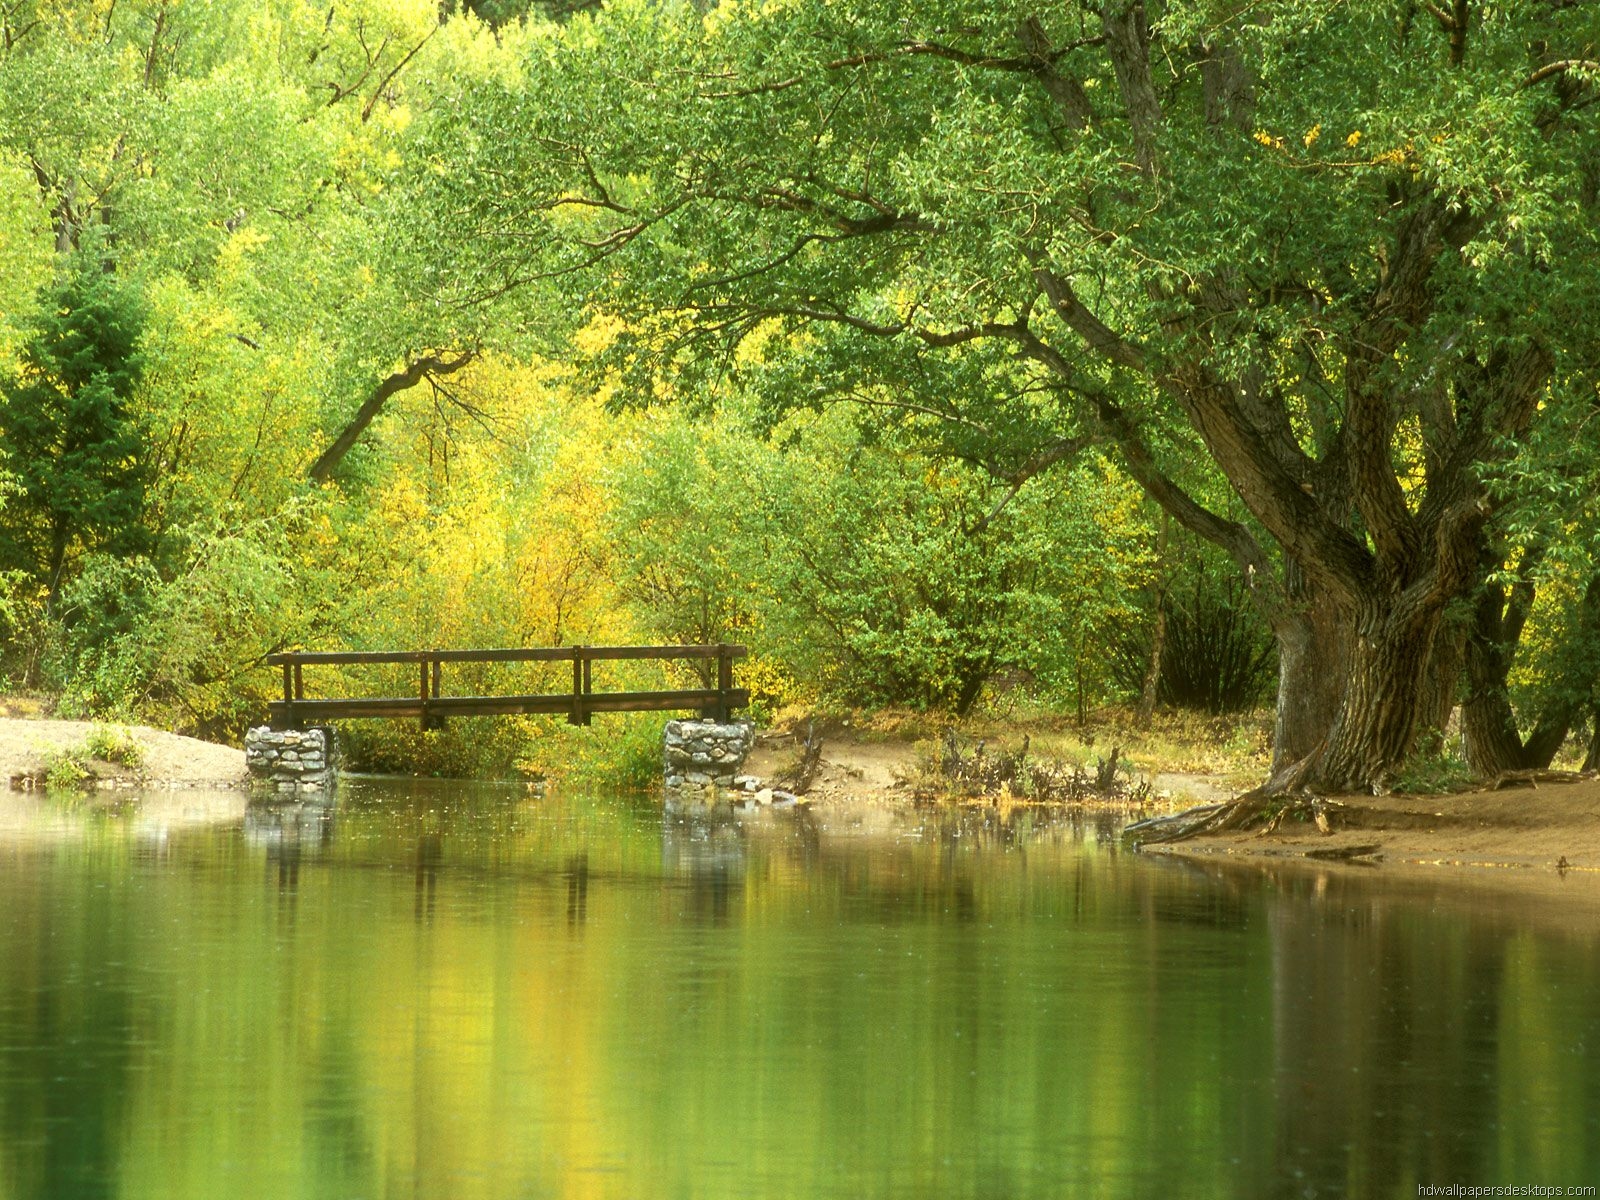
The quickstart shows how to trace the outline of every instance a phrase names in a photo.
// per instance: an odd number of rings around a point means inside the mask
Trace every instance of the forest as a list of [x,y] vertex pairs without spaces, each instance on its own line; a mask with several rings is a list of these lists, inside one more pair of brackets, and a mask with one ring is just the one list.
[[[1374,791],[1419,755],[1456,755],[1478,776],[1600,756],[1599,457],[1600,9],[1574,0],[1317,0],[1024,4],[492,0],[0,0],[0,673],[5,691],[48,695],[61,715],[149,723],[235,743],[264,714],[277,650],[740,641],[758,720],[793,711],[901,708],[956,719],[975,713],[1274,709],[1271,772],[1276,785]],[[366,726],[353,743],[363,764],[424,773],[498,775],[616,751],[603,738],[530,717],[436,731]]]

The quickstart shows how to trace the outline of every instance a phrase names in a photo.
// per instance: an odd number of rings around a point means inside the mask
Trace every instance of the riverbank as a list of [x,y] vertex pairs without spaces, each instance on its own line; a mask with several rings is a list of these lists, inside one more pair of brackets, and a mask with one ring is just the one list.
[[1589,777],[1443,795],[1342,796],[1328,800],[1329,832],[1323,833],[1313,822],[1287,822],[1271,832],[1203,836],[1175,844],[1145,846],[1145,851],[1199,858],[1299,859],[1452,868],[1492,868],[1600,874],[1600,779]]
[[[1578,778],[1451,794],[1334,797],[1329,800],[1330,832],[1324,833],[1313,822],[1287,822],[1269,833],[1248,832],[1202,837],[1176,844],[1144,846],[1144,852],[1207,860],[1345,862],[1360,867],[1496,868],[1600,875],[1600,778]],[[854,801],[911,803],[915,797],[920,754],[912,742],[834,733],[823,743],[821,763],[809,795],[836,807]],[[1192,805],[1225,801],[1242,790],[1225,779],[1192,772],[1153,772],[1140,777],[1150,785],[1143,815],[1177,812]],[[796,757],[793,740],[773,736],[758,747],[749,767],[755,775],[778,773]]]
[[[248,782],[243,751],[143,726],[7,716],[0,718],[0,781],[14,790],[32,790],[42,787],[53,765],[68,759],[84,773],[79,785],[98,788],[234,788]],[[109,744],[118,748],[109,758],[95,752]]]
[[[1345,796],[1330,800],[1330,831],[1325,833],[1309,822],[1287,822],[1275,830],[1202,837],[1176,844],[1144,847],[1144,851],[1201,860],[1346,862],[1361,867],[1495,868],[1600,875],[1600,779],[1587,778],[1446,795]],[[14,716],[0,717],[0,778],[17,791],[41,786],[53,762],[68,756],[88,773],[82,784],[98,788],[235,788],[247,783],[243,751],[149,728]],[[926,794],[927,741],[834,727],[828,731],[806,798],[840,813],[854,804],[910,805]],[[1153,815],[1231,798],[1238,784],[1200,771],[1139,773],[1144,789],[1139,815]],[[780,782],[799,756],[794,736],[764,732],[746,768],[752,774]],[[109,761],[90,752],[97,734],[134,747],[126,761]],[[980,806],[994,801],[959,801]]]

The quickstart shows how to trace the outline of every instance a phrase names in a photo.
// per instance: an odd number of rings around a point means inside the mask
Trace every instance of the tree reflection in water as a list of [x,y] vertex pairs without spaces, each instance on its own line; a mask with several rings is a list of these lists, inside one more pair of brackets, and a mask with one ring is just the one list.
[[1594,921],[1368,870],[1204,866],[1122,851],[1109,836],[1119,816],[1018,806],[799,809],[666,822],[648,803],[616,798],[532,798],[520,790],[356,783],[332,810],[260,807],[212,826],[170,826],[154,841],[147,811],[49,825],[49,838],[0,846],[0,1197],[428,1194],[493,1198],[534,1194],[735,1196],[1394,1195],[1428,1182],[1593,1179],[1600,1171],[1600,958]]

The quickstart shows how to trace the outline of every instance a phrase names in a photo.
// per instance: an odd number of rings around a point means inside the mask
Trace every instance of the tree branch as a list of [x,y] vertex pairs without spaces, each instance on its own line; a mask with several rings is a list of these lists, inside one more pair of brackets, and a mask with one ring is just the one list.
[[1140,0],[1106,0],[1102,16],[1107,48],[1123,99],[1138,163],[1146,177],[1153,177],[1156,169],[1155,139],[1162,120],[1161,109],[1150,70],[1149,55],[1150,35],[1143,4]]
[[966,536],[974,536],[986,530],[1019,493],[1025,484],[1053,466],[1075,456],[1092,443],[1093,439],[1084,436],[1063,439],[1031,455],[1021,467],[1008,478],[1011,485],[991,510],[971,526],[963,527]]
[[1546,65],[1534,71],[1518,85],[1518,90],[1528,89],[1552,77],[1572,71],[1600,74],[1600,62],[1586,59],[1563,59]]
[[1045,90],[1064,112],[1072,128],[1082,131],[1093,123],[1094,115],[1087,93],[1080,82],[1073,76],[1058,70],[1055,63],[1061,52],[1054,50],[1038,17],[1031,14],[1021,22],[1017,35],[1026,60],[1032,62],[1034,71]]
[[1042,265],[1043,255],[1031,252],[1027,255],[1033,266],[1033,278],[1052,306],[1057,316],[1093,350],[1115,364],[1142,373],[1147,371],[1146,356],[1142,350],[1112,330],[1081,303],[1068,281]]
[[392,396],[436,375],[449,375],[464,368],[477,358],[477,349],[467,349],[451,357],[441,353],[430,354],[412,361],[406,366],[383,379],[349,422],[313,464],[307,477],[314,483],[324,483]]
[[360,119],[362,123],[367,123],[378,100],[388,85],[407,64],[430,40],[442,25],[435,25],[413,49],[403,56],[383,78],[374,90],[372,95],[362,109]]

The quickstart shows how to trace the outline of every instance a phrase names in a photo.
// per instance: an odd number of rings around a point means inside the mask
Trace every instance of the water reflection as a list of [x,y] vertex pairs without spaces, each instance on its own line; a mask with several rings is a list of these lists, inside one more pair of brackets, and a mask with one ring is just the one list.
[[1025,808],[788,810],[670,821],[635,801],[541,799],[516,790],[363,784],[347,790],[336,808],[260,807],[217,822],[168,825],[155,854],[138,804],[114,815],[0,840],[0,1197],[629,1196],[1401,1196],[1426,1183],[1584,1182],[1600,1175],[1600,922],[1539,919],[1503,902],[1346,870],[1228,870],[1119,852],[1102,818]]
[[567,920],[569,928],[578,928],[585,923],[587,916],[588,872],[588,853],[580,853],[569,859],[566,872],[567,878]]

